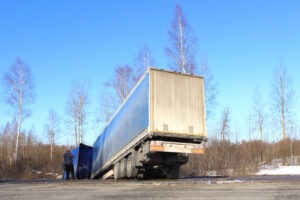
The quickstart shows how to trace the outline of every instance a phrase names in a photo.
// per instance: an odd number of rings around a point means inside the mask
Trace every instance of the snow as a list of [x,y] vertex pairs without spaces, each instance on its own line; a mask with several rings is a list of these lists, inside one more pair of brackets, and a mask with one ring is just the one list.
[[38,174],[42,174],[42,172],[37,170],[32,170],[32,172],[34,172]]
[[220,184],[228,184],[237,183],[241,183],[244,181],[238,180],[226,180],[224,181],[218,181],[215,183]]
[[300,175],[300,166],[280,166],[280,167],[273,169],[262,169],[255,175]]
[[59,175],[55,178],[58,179],[63,179],[63,175]]

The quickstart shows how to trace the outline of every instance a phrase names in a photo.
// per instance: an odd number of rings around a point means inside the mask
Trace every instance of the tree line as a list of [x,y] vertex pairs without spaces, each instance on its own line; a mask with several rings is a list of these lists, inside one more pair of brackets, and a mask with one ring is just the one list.
[[[18,126],[18,122],[14,119],[13,122],[5,125],[4,129],[0,131],[0,179],[35,178],[54,178],[58,176],[58,174],[62,174],[62,156],[65,151],[70,147],[63,145],[54,145],[46,144],[42,142],[37,140],[36,134],[33,130],[27,131],[21,131],[19,136],[16,134]],[[15,159],[15,146],[17,137],[19,137],[18,141],[18,156],[16,161]]]
[[[254,93],[252,111],[249,120],[259,132],[260,136],[259,140],[252,140],[240,142],[233,142],[228,139],[232,136],[230,113],[230,108],[225,107],[220,115],[220,121],[213,127],[208,127],[210,132],[214,132],[214,137],[210,137],[206,146],[206,153],[203,157],[191,156],[189,163],[181,169],[184,175],[200,175],[207,171],[217,171],[223,173],[230,168],[238,171],[242,169],[251,168],[254,172],[259,163],[270,162],[274,158],[284,158],[286,163],[290,154],[299,155],[299,150],[296,145],[300,142],[294,138],[289,137],[288,130],[293,114],[293,106],[295,102],[295,93],[292,80],[284,64],[280,61],[276,67],[272,85],[273,97],[272,110],[280,125],[282,140],[278,142],[263,141],[266,130],[267,117],[261,93],[258,88]],[[24,171],[47,170],[59,172],[61,168],[61,154],[68,147],[56,145],[57,134],[60,130],[60,124],[61,120],[53,108],[49,108],[48,120],[45,125],[49,143],[45,144],[36,140],[33,133],[22,130],[22,123],[31,115],[30,105],[34,103],[36,97],[30,67],[18,57],[13,65],[3,76],[6,92],[6,102],[14,111],[13,121],[0,130],[1,148],[1,177],[5,177],[5,173],[11,175],[8,177],[23,177],[18,172]],[[207,113],[207,120],[211,122],[216,112],[216,106],[218,91],[218,85],[208,64],[208,58],[204,55],[197,63],[197,37],[193,32],[180,6],[177,3],[173,20],[168,32],[169,42],[165,49],[166,56],[170,59],[168,68],[183,73],[201,75],[205,77],[205,94]],[[109,122],[117,108],[126,98],[147,69],[155,64],[150,48],[146,45],[141,48],[132,64],[117,65],[114,69],[114,76],[105,83],[107,90],[102,95],[100,116],[98,120],[105,123]],[[73,135],[75,145],[81,143],[85,136],[88,114],[88,108],[90,101],[89,95],[91,88],[89,82],[73,82],[66,109],[68,128]]]

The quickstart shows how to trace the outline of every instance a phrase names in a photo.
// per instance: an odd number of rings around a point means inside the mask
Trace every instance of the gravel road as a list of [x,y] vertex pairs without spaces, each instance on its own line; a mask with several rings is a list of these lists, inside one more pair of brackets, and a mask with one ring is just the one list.
[[235,199],[244,200],[248,199],[255,200],[300,200],[300,177],[273,178],[267,177],[263,178],[232,178],[214,179],[206,178],[190,179],[168,180],[142,181],[129,180],[119,181],[110,180],[106,181],[98,180],[55,181],[4,181],[0,183],[0,199],[20,199],[24,200],[41,199],[70,199],[74,200],[79,199],[131,199],[157,199],[161,200],[168,199],[182,199],[231,200]]

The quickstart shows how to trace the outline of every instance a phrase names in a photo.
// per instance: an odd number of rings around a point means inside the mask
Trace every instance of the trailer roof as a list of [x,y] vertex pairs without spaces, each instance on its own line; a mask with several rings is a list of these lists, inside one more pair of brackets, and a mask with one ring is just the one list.
[[180,72],[174,71],[169,70],[161,69],[151,67],[144,73],[147,74],[150,70],[161,71],[162,71],[170,73],[179,74],[187,76],[191,76],[195,77],[204,78],[204,76],[192,74],[188,74]]

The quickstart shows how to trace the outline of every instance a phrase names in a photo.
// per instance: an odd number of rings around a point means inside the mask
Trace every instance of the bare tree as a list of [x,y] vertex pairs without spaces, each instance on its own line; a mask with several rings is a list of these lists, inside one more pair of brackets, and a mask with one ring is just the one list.
[[221,118],[221,128],[220,133],[222,140],[225,140],[225,136],[229,134],[230,129],[229,124],[230,119],[229,116],[229,108],[227,107],[225,108],[224,108]]
[[261,143],[263,141],[263,137],[264,121],[265,116],[264,115],[264,106],[262,102],[262,95],[258,88],[256,88],[253,98],[253,109],[255,113],[255,115],[256,127],[258,128],[260,135],[260,139]]
[[50,146],[50,159],[52,162],[53,158],[53,150],[55,143],[55,136],[56,138],[58,131],[59,133],[59,125],[60,121],[58,116],[56,112],[51,108],[50,107],[48,114],[48,121],[46,125],[46,130],[49,138]]
[[100,107],[101,113],[102,118],[98,118],[98,121],[103,120],[107,123],[111,120],[113,114],[119,105],[122,104],[129,94],[135,83],[135,79],[134,70],[131,66],[127,65],[122,65],[124,66],[119,66],[115,68],[115,70],[114,77],[107,83],[105,83],[105,87],[112,88],[114,92],[111,92],[111,90],[107,90],[107,92],[101,96],[101,103]]
[[201,69],[200,73],[205,79],[204,83],[205,85],[205,94],[206,110],[207,118],[210,119],[214,113],[214,111],[216,104],[216,98],[218,93],[217,86],[218,86],[217,82],[215,82],[213,74],[212,74],[208,65],[207,57],[205,56],[204,56],[201,61]]
[[7,102],[14,110],[16,112],[17,124],[16,140],[15,144],[14,159],[17,160],[18,156],[19,138],[22,125],[23,121],[30,115],[30,111],[28,105],[34,102],[35,97],[34,92],[34,86],[32,77],[30,67],[21,60],[22,59],[17,58],[15,62],[11,67],[8,72],[4,73],[4,78],[7,91]]
[[151,53],[150,49],[145,45],[139,50],[137,57],[136,57],[132,66],[128,65],[120,65],[115,68],[114,73],[114,77],[108,82],[104,84],[107,86],[107,89],[110,88],[114,90],[108,90],[103,94],[101,96],[101,103],[100,108],[102,117],[98,118],[97,121],[102,121],[103,119],[106,123],[109,122],[113,114],[117,108],[127,97],[135,85],[146,71],[154,64],[154,60]]
[[[194,74],[199,72],[198,66],[197,66],[195,61],[197,40],[196,36],[193,33],[179,4],[177,4],[175,11],[175,16],[173,20],[172,25],[168,33],[170,44],[170,46],[166,48],[166,53],[170,60],[170,64],[172,69],[179,71],[183,73]],[[217,89],[217,84],[209,68],[206,55],[201,60],[200,74],[205,77],[205,91],[207,118],[210,119],[213,115],[214,109],[216,105]]]
[[169,37],[170,45],[171,46],[166,48],[166,55],[170,58],[171,62],[171,67],[175,70],[181,71],[182,73],[186,73],[191,74],[195,73],[195,50],[196,38],[193,33],[185,17],[179,4],[177,4],[175,11],[175,16],[171,27],[168,33]]
[[249,141],[253,140],[252,139],[252,136],[254,128],[252,120],[253,120],[253,114],[252,110],[253,109],[249,110],[246,118],[246,125],[248,130],[247,130]]
[[113,115],[115,110],[116,110],[116,106],[114,102],[113,97],[110,93],[109,93],[102,95],[101,103],[101,107],[102,119],[98,120],[100,121],[104,120],[106,124],[107,123],[111,120],[111,119]]
[[3,131],[2,139],[1,140],[1,144],[0,146],[4,148],[5,150],[3,156],[4,161],[5,159],[5,164],[3,160],[2,164],[2,169],[3,167],[3,165],[7,164],[7,165],[11,166],[13,161],[13,153],[14,155],[13,148],[14,150],[13,146],[12,131],[11,124],[8,122],[7,122]]
[[118,66],[115,70],[115,74],[113,79],[108,83],[106,83],[106,86],[111,87],[113,88],[119,98],[119,104],[121,104],[126,98],[129,94],[134,85],[134,81],[133,68],[128,65],[123,65],[125,66]]
[[151,51],[148,46],[144,45],[139,51],[138,55],[135,60],[134,63],[134,83],[137,83],[142,76],[150,67],[154,65],[155,62],[153,57],[152,56]]
[[85,127],[87,122],[87,112],[89,101],[89,97],[90,87],[89,83],[85,82],[81,83],[73,83],[68,103],[66,107],[66,112],[69,117],[68,124],[72,127],[75,140],[75,144],[78,145],[82,143],[85,131]]
[[287,126],[288,118],[291,117],[292,112],[294,103],[294,98],[295,92],[293,86],[293,80],[288,76],[286,67],[281,63],[281,60],[275,70],[275,73],[273,85],[273,96],[274,94],[273,102],[274,112],[278,114],[280,117],[282,133],[282,137],[285,141],[287,137],[286,129],[287,131]]

